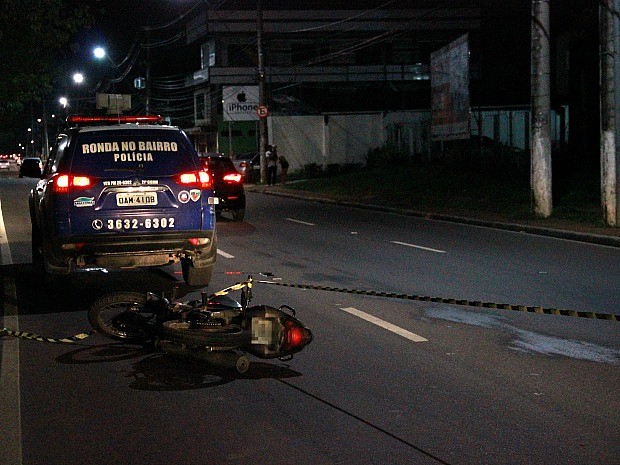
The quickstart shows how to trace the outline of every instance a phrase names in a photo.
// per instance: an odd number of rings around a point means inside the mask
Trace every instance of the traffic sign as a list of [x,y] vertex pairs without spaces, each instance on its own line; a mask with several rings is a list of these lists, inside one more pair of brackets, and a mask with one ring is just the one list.
[[268,107],[264,105],[259,105],[256,111],[257,113],[260,118],[264,118],[268,116],[269,112]]

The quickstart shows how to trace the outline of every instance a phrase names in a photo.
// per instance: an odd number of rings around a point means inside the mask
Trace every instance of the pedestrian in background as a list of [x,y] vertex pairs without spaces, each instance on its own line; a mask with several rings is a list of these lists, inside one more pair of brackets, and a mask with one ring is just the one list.
[[280,175],[281,183],[284,184],[287,182],[287,175],[289,166],[288,162],[284,156],[278,156],[278,162],[280,163],[281,169]]
[[266,152],[267,170],[267,182],[268,186],[275,185],[277,181],[277,165],[278,157],[276,151],[276,145],[272,146],[269,146]]

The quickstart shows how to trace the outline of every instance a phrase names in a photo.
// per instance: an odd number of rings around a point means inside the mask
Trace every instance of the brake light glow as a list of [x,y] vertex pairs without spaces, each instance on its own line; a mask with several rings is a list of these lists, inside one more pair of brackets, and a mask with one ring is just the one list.
[[56,178],[56,180],[54,186],[54,191],[67,190],[68,192],[69,182],[69,176],[67,175],[61,175]]
[[164,119],[159,115],[145,115],[141,116],[129,115],[117,115],[119,116],[103,115],[88,116],[82,115],[72,115],[67,118],[67,123],[73,125],[85,125],[103,123],[114,123],[118,124],[127,123],[147,124],[149,123],[154,124],[161,123]]
[[74,176],[73,179],[73,186],[77,187],[81,187],[84,188],[90,186],[91,182],[91,178],[84,176]]
[[237,173],[231,173],[224,175],[223,180],[224,178],[224,181],[237,183],[241,182],[242,178],[241,174]]
[[210,175],[205,171],[200,171],[192,172],[188,172],[177,175],[175,179],[177,183],[186,187],[198,187],[203,189],[212,187],[212,181]]
[[312,334],[308,329],[292,320],[288,320],[284,322],[284,339],[282,349],[285,351],[295,351],[304,347],[312,340]]
[[53,192],[58,193],[67,193],[78,190],[86,189],[94,185],[96,181],[94,178],[86,176],[60,174],[55,177],[53,185]]
[[190,238],[189,241],[190,244],[196,247],[199,246],[208,244],[210,241],[210,239],[208,238]]
[[62,244],[61,247],[64,250],[69,251],[73,251],[82,249],[84,247],[85,243],[81,242],[83,243],[70,243]]

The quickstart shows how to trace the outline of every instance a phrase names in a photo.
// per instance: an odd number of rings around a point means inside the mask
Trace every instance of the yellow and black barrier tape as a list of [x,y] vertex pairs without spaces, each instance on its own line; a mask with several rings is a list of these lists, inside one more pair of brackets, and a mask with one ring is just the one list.
[[211,295],[211,297],[216,296],[221,296],[229,294],[231,292],[244,289],[244,288],[252,290],[251,289],[253,285],[253,280],[250,276],[247,280],[240,282],[216,292]]
[[90,336],[94,331],[91,331],[87,333],[80,333],[73,336],[62,338],[53,338],[41,336],[36,334],[23,331],[17,331],[11,330],[7,328],[3,328],[0,331],[0,337],[5,336],[10,336],[24,339],[33,340],[41,342],[56,343],[62,343],[71,344],[76,343]]
[[485,308],[554,315],[606,320],[615,321],[619,321],[619,316],[611,313],[604,313],[563,309],[549,308],[538,306],[516,305],[501,303],[484,302],[450,298],[434,297],[401,293],[387,292],[368,290],[351,289],[323,286],[300,284],[294,284],[272,281],[266,281],[262,280],[257,283],[269,284],[287,287],[354,294],[425,302],[429,302]]

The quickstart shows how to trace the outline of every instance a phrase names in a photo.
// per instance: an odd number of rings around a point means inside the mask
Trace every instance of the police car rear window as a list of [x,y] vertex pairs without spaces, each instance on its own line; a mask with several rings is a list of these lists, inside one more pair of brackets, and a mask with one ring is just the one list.
[[80,132],[72,143],[73,147],[72,171],[90,175],[103,176],[107,174],[124,173],[135,171],[145,175],[160,176],[174,175],[184,171],[196,170],[195,159],[196,155],[193,148],[185,136],[179,130],[155,129],[120,129],[106,131],[86,131]]
[[214,171],[235,171],[234,165],[230,159],[224,158],[206,158],[208,169]]

